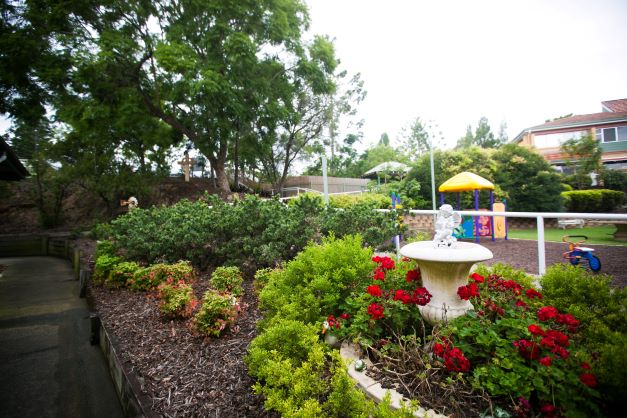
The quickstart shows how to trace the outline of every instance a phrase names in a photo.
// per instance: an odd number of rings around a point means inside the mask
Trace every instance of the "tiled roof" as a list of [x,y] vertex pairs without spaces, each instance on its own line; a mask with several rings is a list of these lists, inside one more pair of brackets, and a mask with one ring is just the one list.
[[627,112],[627,99],[617,99],[619,100],[614,100],[604,101],[600,104],[604,107],[608,109],[612,112]]
[[558,127],[566,127],[574,125],[590,125],[590,126],[613,121],[619,119],[627,119],[627,110],[620,112],[605,112],[582,115],[576,115],[551,121],[546,123],[529,128],[529,130],[533,131],[547,128]]

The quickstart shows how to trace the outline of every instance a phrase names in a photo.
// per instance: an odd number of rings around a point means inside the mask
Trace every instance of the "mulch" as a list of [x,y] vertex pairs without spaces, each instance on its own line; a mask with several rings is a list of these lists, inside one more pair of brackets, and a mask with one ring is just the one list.
[[[256,324],[261,317],[257,304],[257,299],[252,289],[252,281],[249,277],[244,284],[243,309],[234,326],[219,338],[205,338],[194,333],[189,326],[189,321],[163,319],[158,310],[158,300],[154,292],[136,292],[125,290],[112,290],[96,286],[90,287],[90,292],[101,319],[120,344],[118,351],[128,371],[132,372],[139,382],[144,396],[150,399],[151,405],[146,405],[156,416],[177,417],[205,416],[220,417],[269,417],[278,415],[264,410],[262,397],[255,395],[252,390],[254,381],[248,374],[244,359],[250,341],[257,335]],[[492,251],[495,257],[486,264],[507,263],[531,273],[537,274],[537,242],[511,239],[494,241],[485,240],[480,243]],[[627,286],[627,269],[622,268],[627,256],[627,247],[594,245],[595,252],[602,262],[602,272],[614,275],[613,284],[617,286]],[[565,244],[546,243],[546,255],[547,265],[564,262],[562,255],[566,248]],[[93,241],[80,240],[78,244],[83,251],[85,263],[93,263]],[[207,288],[208,273],[204,273],[194,285],[196,295],[199,299]]]

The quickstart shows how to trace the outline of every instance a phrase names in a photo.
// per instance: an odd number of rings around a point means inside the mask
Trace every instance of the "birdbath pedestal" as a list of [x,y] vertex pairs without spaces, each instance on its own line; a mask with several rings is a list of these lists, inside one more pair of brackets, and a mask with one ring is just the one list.
[[467,300],[461,299],[457,293],[459,287],[467,284],[470,268],[476,263],[494,258],[492,252],[488,249],[478,244],[463,242],[455,242],[447,247],[438,247],[435,241],[420,241],[403,246],[400,251],[401,255],[415,260],[420,268],[423,285],[433,297],[427,305],[419,307],[422,316],[425,321],[433,325],[446,320],[450,320],[463,315],[469,310],[473,309],[473,305]]

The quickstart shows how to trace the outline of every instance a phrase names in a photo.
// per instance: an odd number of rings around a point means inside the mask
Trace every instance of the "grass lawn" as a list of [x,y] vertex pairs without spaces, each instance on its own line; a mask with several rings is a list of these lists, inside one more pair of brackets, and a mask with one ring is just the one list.
[[[572,228],[564,230],[557,228],[545,228],[545,241],[562,242],[563,235],[585,235],[588,237],[587,244],[610,245],[618,245],[627,246],[627,242],[614,241],[612,234],[615,232],[616,228],[612,226],[597,226],[599,227]],[[507,235],[511,238],[537,240],[537,233],[535,228],[533,229],[510,229]]]

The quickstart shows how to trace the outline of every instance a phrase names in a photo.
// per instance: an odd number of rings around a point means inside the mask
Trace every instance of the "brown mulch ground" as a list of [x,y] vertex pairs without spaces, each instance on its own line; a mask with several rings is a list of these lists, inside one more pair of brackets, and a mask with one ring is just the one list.
[[[219,339],[205,338],[192,334],[186,321],[172,321],[163,319],[158,310],[158,302],[153,293],[112,290],[96,287],[90,289],[98,312],[106,326],[119,342],[118,350],[128,370],[135,374],[145,396],[153,402],[148,406],[155,415],[172,417],[177,416],[254,417],[275,416],[263,410],[263,399],[253,394],[251,388],[255,381],[248,375],[243,359],[249,344],[256,334],[255,324],[260,318],[250,279],[244,283],[243,312],[232,329]],[[487,264],[501,262],[537,275],[537,243],[533,241],[517,240],[485,241],[480,242],[494,253],[494,259]],[[627,247],[609,246],[589,246],[594,248],[603,265],[602,271],[614,276],[614,285],[627,286],[627,269],[622,268],[627,256]],[[567,247],[562,243],[546,243],[546,255],[547,265],[563,262],[562,255]],[[91,263],[94,245],[93,241],[80,240],[78,244],[83,251],[85,263]],[[198,279],[194,287],[198,299],[206,288],[207,275]]]

